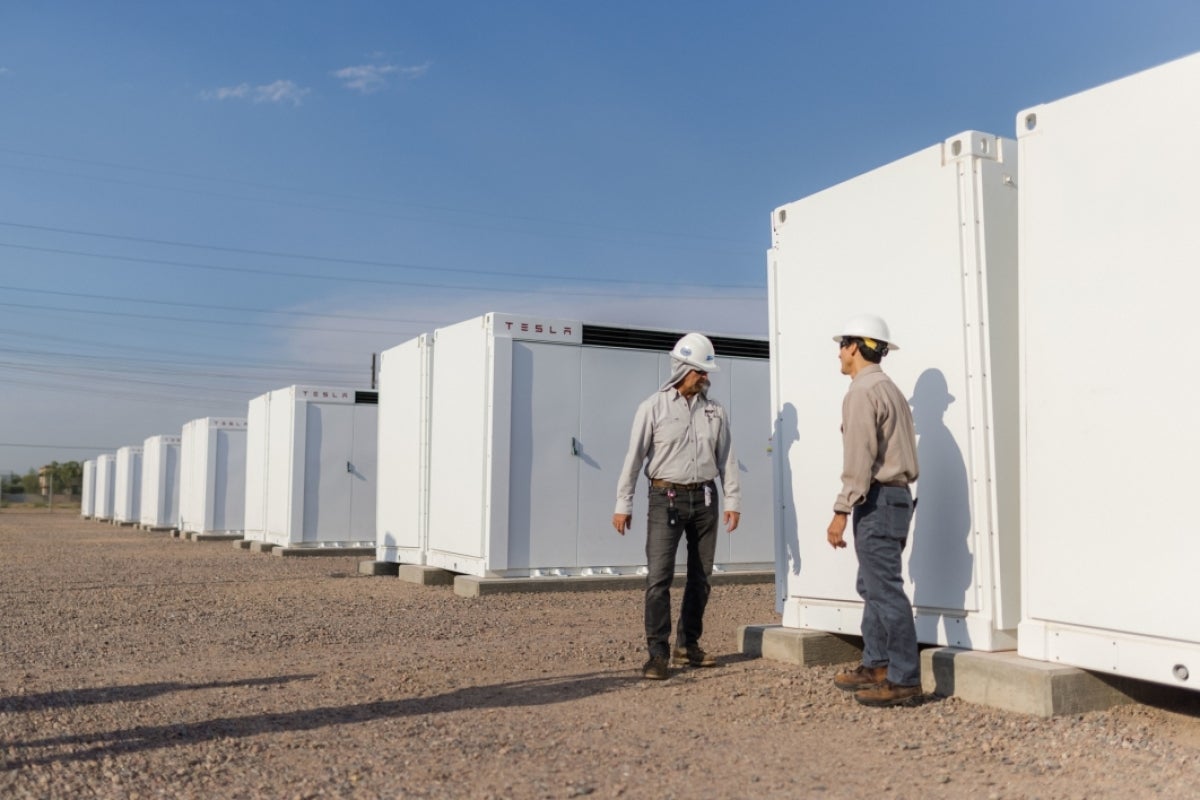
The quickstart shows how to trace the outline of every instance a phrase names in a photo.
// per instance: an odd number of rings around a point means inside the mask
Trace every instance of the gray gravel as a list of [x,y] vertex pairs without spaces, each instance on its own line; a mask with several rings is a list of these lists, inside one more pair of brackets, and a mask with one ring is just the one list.
[[718,586],[712,593],[705,645],[722,660],[717,669],[681,671],[665,683],[642,682],[641,599],[637,591],[519,595],[466,600],[447,589],[357,575],[357,558],[287,559],[235,550],[227,543],[193,543],[44,512],[4,510],[0,523],[0,798],[362,798],[779,797],[996,798],[1197,797],[1200,793],[1200,693],[1182,693],[1169,703],[1043,720],[943,699],[906,709],[867,710],[830,686],[835,667],[808,669],[742,657],[733,651],[737,626],[775,621],[771,586]]

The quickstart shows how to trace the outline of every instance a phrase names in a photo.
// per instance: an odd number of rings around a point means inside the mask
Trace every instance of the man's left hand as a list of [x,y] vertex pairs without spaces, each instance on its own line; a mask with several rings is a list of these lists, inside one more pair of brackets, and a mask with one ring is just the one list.
[[738,526],[740,519],[740,512],[732,511],[724,511],[724,522],[727,528],[727,532],[732,533]]

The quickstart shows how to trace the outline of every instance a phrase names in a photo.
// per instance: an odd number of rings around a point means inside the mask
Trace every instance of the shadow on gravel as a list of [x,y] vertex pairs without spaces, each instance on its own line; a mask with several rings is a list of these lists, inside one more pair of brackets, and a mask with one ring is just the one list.
[[223,717],[194,723],[135,727],[114,731],[56,737],[25,742],[4,742],[11,749],[93,745],[87,749],[26,759],[10,758],[0,769],[14,770],[29,766],[97,760],[106,757],[222,739],[236,739],[272,733],[311,730],[340,725],[365,723],[380,719],[453,712],[462,710],[545,705],[568,702],[612,691],[641,682],[640,677],[622,669],[618,672],[597,673],[526,680],[457,689],[440,695],[236,717]]
[[310,674],[198,683],[163,682],[133,685],[60,691],[0,698],[0,713],[22,712],[117,702],[139,701],[173,692],[223,688],[277,685],[299,680],[308,680],[317,676]]

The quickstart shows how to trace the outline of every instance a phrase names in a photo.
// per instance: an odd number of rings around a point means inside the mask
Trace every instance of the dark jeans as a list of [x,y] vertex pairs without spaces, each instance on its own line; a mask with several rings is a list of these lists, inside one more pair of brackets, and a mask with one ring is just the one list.
[[864,642],[863,665],[870,667],[888,666],[888,680],[898,685],[916,685],[920,683],[919,655],[911,603],[905,593],[901,571],[901,559],[913,513],[913,502],[909,488],[875,485],[871,487],[864,502],[855,507],[853,515],[855,549],[859,563],[857,590],[864,602],[861,630]]
[[709,577],[712,573],[718,525],[718,503],[714,486],[711,492],[711,505],[705,505],[705,491],[703,487],[690,491],[678,490],[674,501],[679,523],[673,527],[668,524],[669,500],[666,489],[650,487],[646,550],[648,569],[645,608],[645,624],[647,644],[651,656],[668,657],[671,622],[670,587],[674,576],[676,555],[681,538],[686,538],[687,554],[687,576],[676,638],[677,648],[699,643],[703,630],[703,618],[710,591]]

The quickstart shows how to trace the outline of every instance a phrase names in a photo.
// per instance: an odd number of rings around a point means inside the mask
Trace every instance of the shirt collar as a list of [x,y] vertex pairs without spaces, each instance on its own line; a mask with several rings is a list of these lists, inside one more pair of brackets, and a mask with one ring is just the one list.
[[868,364],[859,370],[858,372],[852,380],[852,382],[857,381],[858,379],[870,374],[882,372],[881,366],[877,364]]

